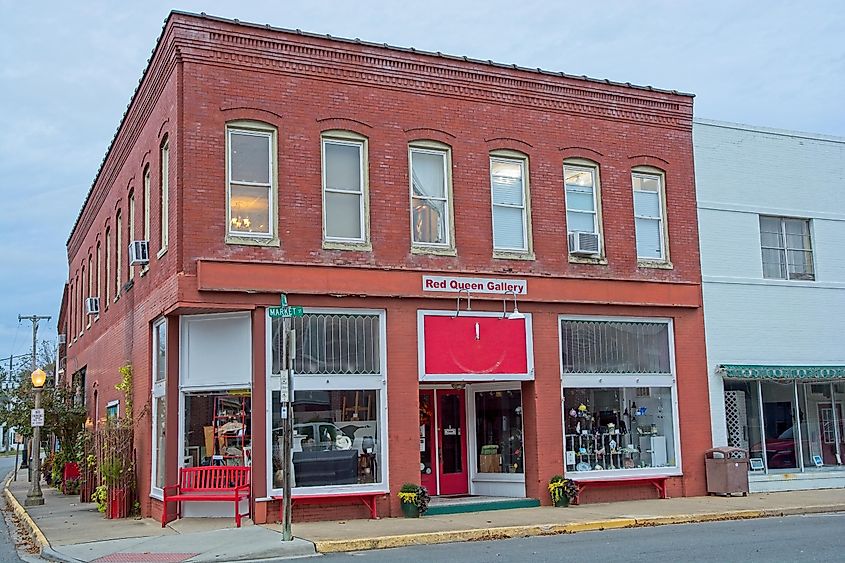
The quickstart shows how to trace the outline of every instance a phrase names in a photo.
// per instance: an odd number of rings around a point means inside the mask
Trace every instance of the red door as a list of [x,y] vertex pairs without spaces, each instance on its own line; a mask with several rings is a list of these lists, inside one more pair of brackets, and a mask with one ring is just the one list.
[[437,389],[435,395],[437,410],[437,431],[438,443],[437,452],[439,487],[438,494],[445,495],[466,494],[468,489],[467,448],[466,444],[465,411],[465,390]]
[[420,432],[420,482],[432,495],[437,494],[436,479],[437,466],[436,461],[436,430],[434,389],[420,389],[419,394]]

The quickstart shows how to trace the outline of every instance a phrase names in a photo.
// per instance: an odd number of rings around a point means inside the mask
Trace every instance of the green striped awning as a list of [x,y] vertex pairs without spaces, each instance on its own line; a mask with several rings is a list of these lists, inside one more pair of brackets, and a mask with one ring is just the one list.
[[727,379],[747,379],[758,380],[762,379],[781,380],[822,380],[845,379],[845,366],[798,366],[722,364],[717,367],[717,372]]

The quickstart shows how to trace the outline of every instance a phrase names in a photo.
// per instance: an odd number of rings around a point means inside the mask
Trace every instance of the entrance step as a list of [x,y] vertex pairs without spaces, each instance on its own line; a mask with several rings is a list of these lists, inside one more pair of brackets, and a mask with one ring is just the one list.
[[426,515],[441,515],[521,508],[531,508],[540,506],[540,500],[531,498],[523,498],[480,496],[437,496],[432,498]]

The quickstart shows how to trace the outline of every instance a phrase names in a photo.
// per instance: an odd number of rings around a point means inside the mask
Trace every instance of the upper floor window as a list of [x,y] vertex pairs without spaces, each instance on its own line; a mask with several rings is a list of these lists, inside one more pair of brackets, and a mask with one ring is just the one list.
[[169,141],[166,137],[161,147],[161,167],[160,190],[160,249],[158,255],[162,255],[167,249],[169,241]]
[[[600,198],[598,176],[598,168],[594,165],[577,161],[567,161],[563,167],[564,179],[567,229],[568,233],[583,233],[595,235],[585,242],[590,242],[587,249],[601,255],[599,202]],[[576,250],[570,247],[569,251],[571,255]]]
[[528,220],[525,174],[526,162],[523,158],[508,158],[493,156],[490,160],[492,204],[493,243],[494,251],[525,253],[529,252]]
[[345,243],[366,243],[368,238],[367,218],[366,161],[366,142],[363,137],[345,132],[338,132],[337,137],[324,136],[322,140],[323,166],[323,206],[324,240],[328,242]]
[[760,223],[762,258],[763,278],[795,280],[815,280],[810,225],[810,220],[780,217],[760,216]]
[[115,271],[114,286],[115,300],[119,297],[121,289],[122,277],[123,243],[122,235],[123,231],[121,211],[118,209],[115,219],[115,235],[116,237],[115,252],[116,257],[115,262]]
[[[135,204],[134,191],[130,191],[128,198],[128,242],[131,246],[132,241],[136,240],[135,223]],[[128,277],[131,281],[134,277],[134,270],[132,266],[127,263]],[[127,252],[127,262],[129,258],[128,251]],[[118,272],[118,279],[120,276],[120,272]]]
[[150,175],[150,167],[149,165],[144,168],[143,185],[143,207],[142,211],[143,221],[143,233],[142,240],[149,241],[151,236],[150,217],[150,202],[151,198]]
[[664,262],[668,261],[667,252],[667,239],[665,215],[665,198],[663,177],[662,173],[647,171],[633,171],[632,176],[637,255],[639,260]]
[[451,208],[450,153],[448,149],[428,148],[422,146],[413,146],[409,148],[412,236],[413,246],[429,248],[453,248],[451,225]]
[[228,212],[227,216],[228,234],[235,237],[262,238],[273,238],[275,234],[275,189],[274,156],[275,130],[269,129],[231,127],[227,129],[228,162],[227,169],[227,186]]

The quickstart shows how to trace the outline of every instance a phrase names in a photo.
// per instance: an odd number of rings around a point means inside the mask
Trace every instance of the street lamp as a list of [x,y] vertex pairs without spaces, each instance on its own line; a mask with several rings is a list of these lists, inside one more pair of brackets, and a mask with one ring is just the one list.
[[[40,426],[33,426],[33,443],[32,448],[34,477],[31,482],[31,488],[25,500],[25,506],[35,506],[44,504],[44,500],[40,484],[41,475],[40,444]],[[34,409],[41,409],[41,396],[46,379],[46,374],[41,368],[34,370],[31,374],[31,380],[34,392]]]

